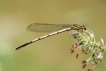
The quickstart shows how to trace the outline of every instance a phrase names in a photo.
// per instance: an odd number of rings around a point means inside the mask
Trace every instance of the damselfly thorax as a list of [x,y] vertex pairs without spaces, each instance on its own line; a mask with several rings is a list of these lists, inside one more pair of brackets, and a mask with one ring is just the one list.
[[[39,23],[32,23],[34,24],[30,24],[26,29],[29,31],[34,32],[46,32],[57,31],[52,33],[51,33],[47,35],[45,35],[43,36],[30,41],[22,45],[15,48],[15,50],[17,50],[30,44],[45,38],[58,34],[64,32],[72,30],[73,31],[74,30],[75,31],[79,31],[77,32],[83,33],[83,30],[87,30],[86,29],[85,25],[79,26],[81,25],[75,24],[70,25],[72,24],[53,24]],[[58,31],[55,30],[60,30]]]

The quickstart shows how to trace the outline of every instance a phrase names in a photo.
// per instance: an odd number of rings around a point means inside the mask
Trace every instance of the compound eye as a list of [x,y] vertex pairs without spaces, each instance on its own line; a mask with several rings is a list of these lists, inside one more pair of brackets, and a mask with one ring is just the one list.
[[86,30],[87,29],[85,25],[83,25],[83,29]]
[[84,28],[85,31],[87,28]]

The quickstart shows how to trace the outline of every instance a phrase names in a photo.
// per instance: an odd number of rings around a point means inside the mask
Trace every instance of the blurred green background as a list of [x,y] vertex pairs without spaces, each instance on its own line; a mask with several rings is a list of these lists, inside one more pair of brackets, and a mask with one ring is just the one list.
[[[37,42],[28,46],[17,51],[14,51],[15,47],[16,47],[26,42],[49,33],[37,33],[26,31],[26,28],[29,24],[34,23],[40,23],[61,24],[71,24],[76,23],[81,25],[84,24],[90,29],[94,32],[97,40],[97,41],[102,37],[106,42],[106,33],[105,35],[106,30],[105,25],[106,27],[106,0],[0,0],[0,71],[87,71],[87,70],[89,67],[89,65],[84,69],[81,68],[81,61],[87,59],[89,56],[83,54],[83,56],[79,50],[72,54],[71,55],[69,50],[68,50],[75,41],[71,38],[70,33],[71,32],[67,32],[50,37]],[[105,71],[106,69],[106,59],[104,59],[101,63],[97,65],[97,67],[92,71]],[[78,59],[75,58],[75,56],[78,51],[80,54]]]

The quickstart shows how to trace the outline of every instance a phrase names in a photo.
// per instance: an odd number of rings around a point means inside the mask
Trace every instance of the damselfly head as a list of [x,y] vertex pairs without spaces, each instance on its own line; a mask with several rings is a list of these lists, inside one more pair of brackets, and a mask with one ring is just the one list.
[[87,28],[84,24],[82,27],[85,31]]
[[72,30],[76,30],[82,33],[84,29],[85,31],[87,29],[85,25],[79,26],[81,25],[75,24],[72,25]]
[[82,29],[86,30],[86,26],[84,25],[81,26],[77,24],[73,24],[73,27],[78,30],[81,29]]

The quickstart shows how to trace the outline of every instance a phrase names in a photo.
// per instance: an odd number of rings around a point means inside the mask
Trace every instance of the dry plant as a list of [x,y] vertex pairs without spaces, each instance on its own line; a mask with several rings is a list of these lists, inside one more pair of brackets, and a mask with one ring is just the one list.
[[[92,71],[95,66],[102,61],[103,57],[104,59],[106,55],[106,44],[104,44],[104,42],[102,38],[101,37],[101,41],[97,42],[96,43],[95,37],[93,31],[90,31],[92,30],[85,28],[87,29],[82,31],[82,32],[74,30],[71,31],[71,34],[72,36],[76,41],[71,47],[69,50],[71,50],[71,52],[72,54],[75,50],[80,49],[81,49],[82,53],[88,55],[89,53],[90,57],[87,59],[82,61],[82,68],[84,69],[85,68],[87,64],[91,64],[89,69],[88,70],[88,71]],[[76,57],[77,59],[79,55],[79,54],[77,52]]]

